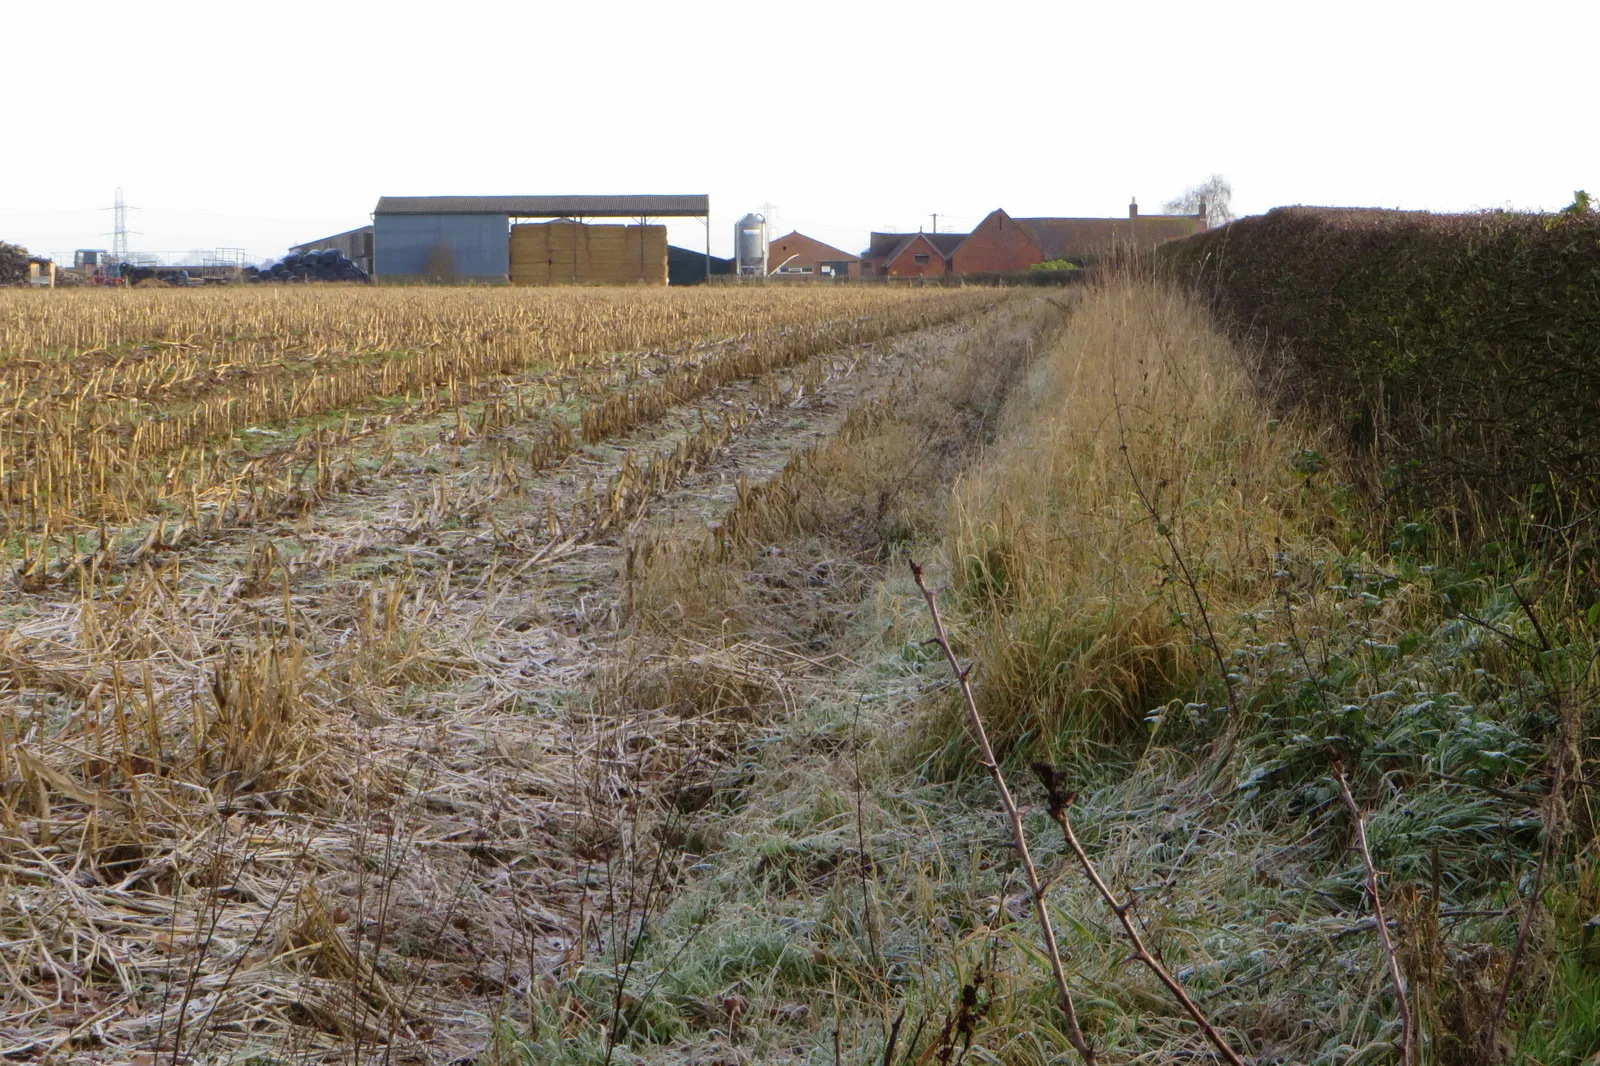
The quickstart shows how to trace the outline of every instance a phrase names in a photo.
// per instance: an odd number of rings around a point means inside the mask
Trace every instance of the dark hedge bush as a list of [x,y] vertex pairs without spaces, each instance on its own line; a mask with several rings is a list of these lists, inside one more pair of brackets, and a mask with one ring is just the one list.
[[1264,373],[1284,403],[1313,403],[1344,422],[1355,446],[1377,451],[1390,490],[1403,507],[1447,507],[1458,528],[1516,522],[1571,528],[1600,498],[1600,216],[1580,209],[1552,216],[1497,212],[1465,215],[1291,206],[1163,246],[1158,259],[1211,302],[1223,319],[1266,352]]

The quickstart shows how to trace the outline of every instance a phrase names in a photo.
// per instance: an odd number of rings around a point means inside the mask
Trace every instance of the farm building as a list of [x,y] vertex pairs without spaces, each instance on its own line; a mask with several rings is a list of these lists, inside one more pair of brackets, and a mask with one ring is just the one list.
[[953,271],[960,274],[1022,271],[1045,261],[1066,260],[1081,264],[1120,248],[1146,251],[1166,241],[1188,236],[1207,228],[1204,208],[1195,216],[1140,215],[1136,203],[1130,203],[1128,218],[1013,218],[1000,208],[990,213],[953,253]]
[[369,225],[299,245],[293,246],[289,249],[291,253],[302,254],[314,250],[334,250],[341,253],[352,262],[371,274],[373,265],[374,227]]
[[875,232],[870,235],[869,248],[861,254],[862,276],[908,277],[917,276],[942,276],[952,271],[951,257],[968,235],[957,233],[926,233],[904,234]]
[[668,245],[668,283],[673,286],[692,285],[705,282],[709,276],[723,276],[734,274],[733,259],[707,256],[703,250],[691,249],[673,245]]
[[[445,281],[504,284],[667,284],[668,256],[665,227],[649,221],[655,217],[709,217],[709,196],[640,195],[622,196],[381,197],[374,212],[375,276],[384,281]],[[635,224],[593,225],[587,219],[633,219]],[[549,220],[531,224],[519,220]]]
[[812,278],[859,278],[861,274],[861,262],[859,257],[796,232],[792,232],[769,242],[767,273],[781,277]]

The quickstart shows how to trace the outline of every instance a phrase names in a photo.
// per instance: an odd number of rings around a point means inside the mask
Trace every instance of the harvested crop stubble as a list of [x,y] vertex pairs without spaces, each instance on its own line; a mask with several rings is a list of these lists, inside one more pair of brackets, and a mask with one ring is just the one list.
[[[970,451],[991,439],[1003,403],[1044,341],[1060,328],[1062,316],[1053,301],[1019,300],[1003,303],[913,361],[901,378],[850,408],[833,436],[795,454],[777,475],[756,484],[740,478],[732,507],[706,532],[644,535],[629,548],[634,600],[647,626],[663,631],[762,633],[775,642],[816,640],[814,629],[838,622],[794,619],[805,601],[821,596],[838,600],[849,573],[862,574],[864,560],[890,553],[916,529],[929,525],[944,506],[941,486]],[[775,544],[804,545],[823,553],[816,558],[804,551],[762,555]]]
[[[852,341],[882,336],[957,315],[984,303],[983,293],[856,292],[763,294],[751,307],[734,289],[684,295],[632,291],[626,294],[497,292],[468,294],[434,289],[423,295],[360,289],[280,297],[275,293],[166,294],[177,306],[137,303],[144,296],[102,292],[53,310],[13,295],[15,325],[0,328],[0,354],[18,353],[0,366],[0,504],[10,528],[34,531],[130,521],[169,500],[188,501],[216,486],[261,475],[245,442],[229,439],[244,428],[344,413],[344,436],[505,390],[501,376],[545,367],[544,405],[566,403],[566,376],[599,410],[583,417],[583,434],[592,443],[681,401],[683,394]],[[612,367],[606,352],[641,349],[671,351],[684,366],[652,388],[625,389],[607,398],[613,374],[588,375],[590,365]],[[73,316],[97,323],[99,347],[77,353],[23,340],[22,330],[51,328],[63,340],[81,340],[86,325]],[[699,354],[693,343],[722,336],[734,351]]]
[[[678,294],[626,294],[660,309],[669,351],[576,354],[512,369],[539,377],[480,382],[481,409],[463,408],[466,389],[433,386],[393,419],[319,426],[267,453],[206,445],[206,459],[171,452],[160,464],[177,488],[155,498],[166,517],[120,542],[114,528],[79,537],[49,478],[15,483],[29,515],[70,531],[12,540],[21,564],[2,601],[10,627],[0,633],[0,924],[10,931],[0,1001],[0,1053],[114,1063],[145,1053],[183,1061],[247,1061],[255,1053],[346,1062],[357,1045],[390,1044],[398,1058],[457,1059],[481,1047],[485,1004],[521,1004],[546,975],[583,962],[568,936],[585,918],[628,907],[624,814],[688,771],[701,752],[725,753],[746,724],[715,721],[678,695],[715,676],[719,702],[767,703],[780,689],[768,670],[720,647],[678,664],[644,664],[659,705],[609,707],[601,678],[612,576],[580,551],[643,513],[662,492],[764,415],[825,380],[832,347],[940,321],[995,298],[991,291],[929,298],[755,299],[726,336],[707,335],[677,321],[684,305],[731,324],[738,297],[675,303]],[[101,391],[120,358],[170,358],[209,368],[190,383],[229,394],[274,371],[265,334],[236,349],[255,369],[235,377],[224,336],[158,356],[150,344],[126,352],[0,364],[16,383],[54,382],[16,405],[34,416],[55,406],[74,425],[72,379]],[[611,437],[578,456],[581,411],[631,393],[634,400],[608,409],[611,434],[637,428],[688,400],[720,413],[642,466],[620,456]],[[606,470],[619,469],[578,530],[543,526],[547,500],[576,501],[583,471]],[[379,363],[326,339],[307,365],[370,373]],[[552,304],[549,294],[505,293],[468,302],[489,317]],[[568,293],[577,307],[633,309],[620,295]],[[165,378],[134,382],[159,415]],[[334,311],[327,294],[304,294],[295,306]],[[448,309],[464,294],[421,293]],[[177,314],[195,294],[170,292]]]

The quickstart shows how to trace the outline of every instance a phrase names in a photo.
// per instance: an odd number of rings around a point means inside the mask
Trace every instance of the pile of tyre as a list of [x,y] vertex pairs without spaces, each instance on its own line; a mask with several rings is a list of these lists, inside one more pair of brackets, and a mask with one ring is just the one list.
[[245,267],[245,274],[249,280],[258,282],[321,281],[365,282],[370,280],[368,272],[336,249],[325,249],[290,254],[269,267]]
[[184,286],[191,284],[191,277],[186,269],[145,266],[133,266],[123,265],[121,275],[127,285],[135,285],[153,278],[169,285]]

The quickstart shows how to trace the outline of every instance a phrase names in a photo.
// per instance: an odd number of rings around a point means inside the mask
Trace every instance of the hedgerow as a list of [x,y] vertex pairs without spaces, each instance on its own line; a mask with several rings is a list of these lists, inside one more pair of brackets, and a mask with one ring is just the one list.
[[1600,497],[1600,218],[1581,195],[1571,210],[1555,215],[1491,212],[1456,215],[1358,209],[1282,208],[1165,246],[1158,253],[1163,264],[1197,289],[1232,327],[1252,338],[1263,352],[1262,373],[1286,405],[1310,403],[1343,422],[1355,447],[1375,454],[1387,496],[1402,507],[1442,509],[1458,531],[1502,527],[1508,518],[1527,528],[1566,532]]

